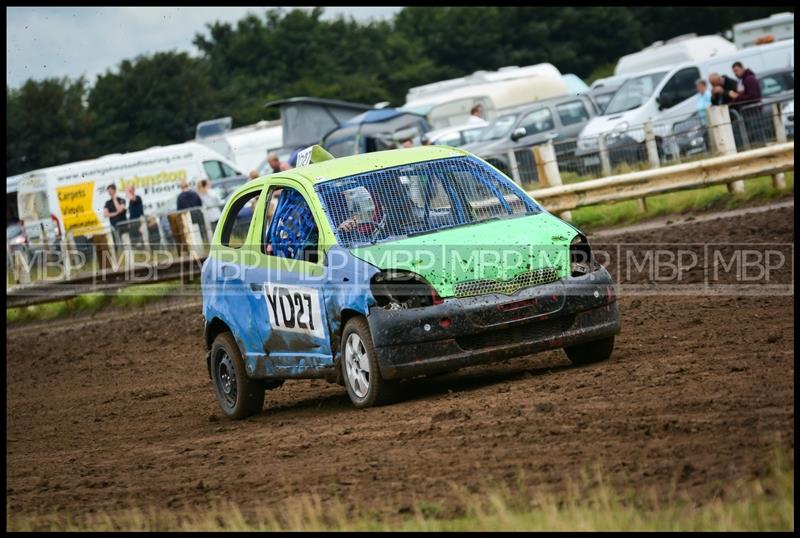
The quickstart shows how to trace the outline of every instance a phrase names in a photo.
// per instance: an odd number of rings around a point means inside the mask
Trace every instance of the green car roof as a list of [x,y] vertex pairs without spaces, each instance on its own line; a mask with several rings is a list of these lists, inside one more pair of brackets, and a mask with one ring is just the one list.
[[380,169],[445,158],[460,156],[471,156],[470,152],[447,146],[424,146],[418,147],[383,151],[336,158],[261,177],[255,181],[266,181],[273,176],[288,177],[312,185],[322,182]]

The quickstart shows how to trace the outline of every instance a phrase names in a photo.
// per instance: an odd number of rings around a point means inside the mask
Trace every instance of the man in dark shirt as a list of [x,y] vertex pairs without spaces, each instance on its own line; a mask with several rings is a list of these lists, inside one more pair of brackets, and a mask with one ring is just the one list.
[[128,218],[131,220],[138,219],[143,216],[143,203],[141,197],[135,194],[135,189],[133,185],[126,186],[126,193],[128,200]]
[[193,207],[202,207],[202,201],[199,195],[194,191],[190,189],[188,182],[185,179],[180,181],[180,188],[182,192],[178,195],[177,202],[177,210],[189,209]]
[[718,106],[731,103],[736,99],[738,83],[735,79],[716,73],[711,73],[709,76],[709,81],[712,87],[712,105]]
[[104,205],[104,216],[109,219],[111,225],[116,228],[119,223],[126,220],[126,214],[125,199],[116,196],[116,184],[111,184],[106,188],[110,198]]
[[[143,218],[143,203],[141,197],[135,194],[135,188],[132,184],[125,187],[126,196],[128,200],[128,217],[131,221]],[[143,228],[145,225],[142,221],[128,228],[132,245],[143,245]]]

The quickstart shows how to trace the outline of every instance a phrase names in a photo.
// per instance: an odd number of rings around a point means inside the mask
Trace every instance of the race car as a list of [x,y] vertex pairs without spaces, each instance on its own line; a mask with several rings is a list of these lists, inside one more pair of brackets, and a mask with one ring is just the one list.
[[[609,273],[595,258],[583,232],[552,215],[502,173],[469,152],[446,146],[428,146],[334,158],[318,145],[300,153],[297,168],[252,180],[235,191],[225,206],[201,273],[207,369],[223,414],[237,420],[261,411],[267,389],[277,388],[287,379],[321,378],[344,385],[353,404],[360,408],[391,402],[402,392],[402,379],[451,371],[473,365],[521,357],[560,347],[575,364],[610,358],[620,323],[614,283]],[[236,226],[241,213],[250,221],[247,226]]]

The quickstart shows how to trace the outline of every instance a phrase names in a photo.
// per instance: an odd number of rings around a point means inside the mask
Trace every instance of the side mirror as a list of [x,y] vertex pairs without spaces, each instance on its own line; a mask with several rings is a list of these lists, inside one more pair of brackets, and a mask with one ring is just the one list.
[[527,134],[526,129],[523,127],[519,127],[513,131],[511,135],[511,140],[516,142],[518,140],[526,136]]

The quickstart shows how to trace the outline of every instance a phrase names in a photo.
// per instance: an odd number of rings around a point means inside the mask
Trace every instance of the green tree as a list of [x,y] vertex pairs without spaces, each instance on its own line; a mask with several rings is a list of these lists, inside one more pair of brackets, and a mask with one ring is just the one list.
[[22,173],[29,170],[92,157],[95,150],[93,145],[91,117],[85,105],[86,83],[82,77],[76,80],[50,78],[39,81],[28,80],[18,89],[7,88],[7,175]]
[[177,143],[193,138],[195,125],[200,121],[218,116],[223,110],[212,87],[208,62],[202,59],[190,57],[187,53],[165,52],[121,62],[116,72],[109,71],[99,76],[89,95],[89,106],[94,116],[97,150],[102,153],[140,150],[151,146]]

